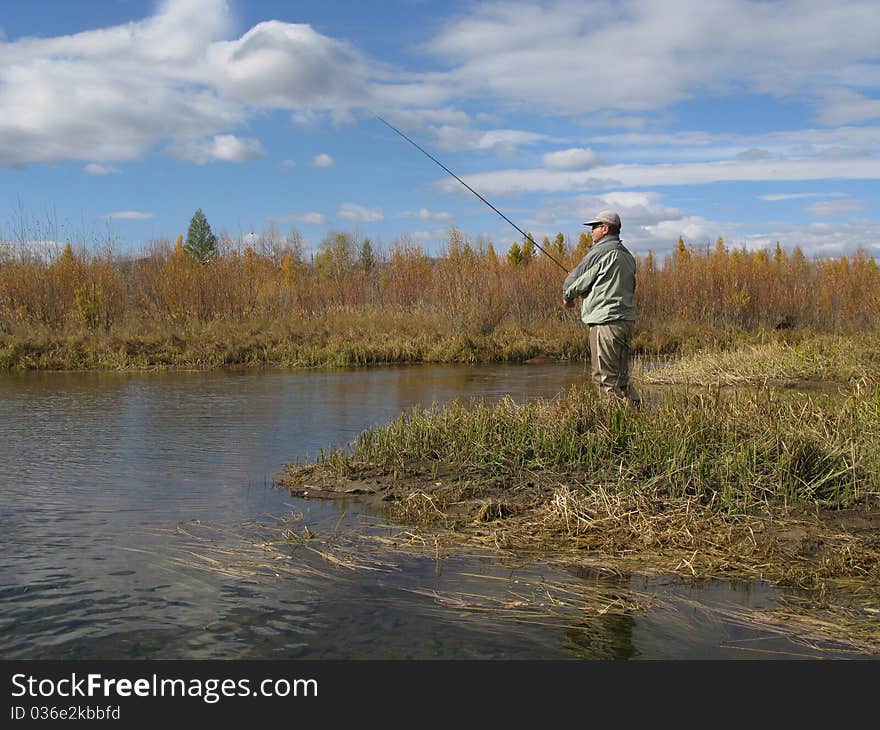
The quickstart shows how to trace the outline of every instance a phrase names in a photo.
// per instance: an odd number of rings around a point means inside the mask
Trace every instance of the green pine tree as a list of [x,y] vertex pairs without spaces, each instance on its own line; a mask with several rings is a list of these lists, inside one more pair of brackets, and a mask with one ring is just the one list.
[[508,260],[512,266],[519,266],[523,264],[523,254],[520,246],[518,243],[514,242],[508,251],[507,256]]
[[202,263],[206,263],[215,257],[217,253],[217,240],[211,229],[211,227],[201,209],[197,209],[192,218],[189,227],[184,248],[191,256]]
[[536,247],[531,233],[529,233],[525,236],[521,246],[522,262],[524,264],[531,262],[536,255]]
[[361,247],[358,263],[365,273],[369,273],[375,265],[375,257],[371,242],[369,238],[366,238]]

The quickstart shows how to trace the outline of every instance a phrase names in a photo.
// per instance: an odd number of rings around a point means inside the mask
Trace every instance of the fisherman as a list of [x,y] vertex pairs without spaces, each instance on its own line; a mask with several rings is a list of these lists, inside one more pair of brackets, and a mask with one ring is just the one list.
[[630,381],[630,357],[635,318],[634,303],[636,262],[633,256],[620,240],[621,221],[617,212],[604,210],[583,225],[590,226],[593,244],[579,263],[567,276],[563,285],[563,302],[566,308],[574,308],[578,297],[582,298],[581,319],[589,328],[592,381],[598,392],[625,400],[638,407],[642,404],[639,393]]

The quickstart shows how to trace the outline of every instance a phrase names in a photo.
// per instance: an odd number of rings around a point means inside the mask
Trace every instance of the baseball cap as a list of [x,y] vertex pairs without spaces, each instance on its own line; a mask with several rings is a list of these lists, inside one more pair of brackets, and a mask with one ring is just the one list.
[[620,217],[617,213],[611,210],[603,210],[596,214],[593,219],[584,223],[587,226],[591,226],[601,224],[607,224],[618,229],[621,227]]

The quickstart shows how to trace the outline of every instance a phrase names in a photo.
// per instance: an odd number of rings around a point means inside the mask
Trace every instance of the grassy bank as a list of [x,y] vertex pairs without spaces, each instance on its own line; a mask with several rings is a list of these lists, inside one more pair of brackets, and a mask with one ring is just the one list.
[[[191,320],[172,322],[140,322],[106,332],[81,328],[62,333],[35,325],[0,330],[0,370],[153,370],[176,369],[203,370],[228,367],[281,367],[288,368],[355,367],[388,364],[439,363],[483,364],[492,363],[520,363],[536,357],[563,362],[589,362],[587,329],[575,319],[527,324],[501,324],[488,330],[464,328],[439,316],[417,311],[374,313],[338,310],[319,317],[202,322]],[[880,336],[875,333],[831,335],[801,329],[789,331],[736,330],[673,322],[651,329],[650,323],[640,323],[634,339],[637,375],[643,383],[685,382],[754,383],[785,379],[819,379],[849,382],[880,369]],[[658,362],[668,363],[660,369],[650,369]]]
[[381,506],[395,519],[444,532],[454,538],[510,550],[547,555],[566,550],[606,558],[633,570],[670,572],[692,576],[748,576],[825,591],[846,587],[880,611],[880,545],[876,537],[880,522],[880,388],[858,388],[844,396],[807,395],[763,389],[757,392],[723,394],[719,389],[653,395],[647,407],[638,411],[596,398],[591,392],[576,389],[556,399],[520,405],[507,401],[414,410],[385,426],[364,431],[350,449],[330,448],[315,464],[291,464],[282,482],[301,497],[330,497],[354,493]]
[[415,313],[403,313],[379,315],[340,311],[318,318],[255,321],[142,325],[114,333],[79,331],[63,335],[33,328],[0,336],[0,370],[68,370],[91,369],[131,370],[170,369],[210,369],[226,367],[353,367],[386,364],[523,362],[540,354],[561,361],[582,361],[589,358],[586,331],[575,323],[550,323],[544,327],[499,326],[489,333],[460,331],[441,319]]
[[[585,360],[587,352],[585,331],[575,313],[560,306],[562,272],[546,257],[509,258],[485,240],[470,241],[459,231],[452,229],[435,257],[406,239],[395,240],[387,251],[375,251],[351,234],[333,232],[308,257],[298,237],[262,236],[256,244],[225,239],[208,263],[195,259],[179,244],[158,240],[138,255],[117,256],[111,249],[91,251],[68,244],[56,252],[9,245],[0,247],[0,369],[82,369],[205,368],[259,365],[293,367],[338,366],[418,362],[518,362],[540,354],[553,358]],[[692,353],[703,348],[728,349],[751,341],[782,337],[794,343],[811,333],[880,332],[880,268],[864,251],[834,260],[808,260],[801,251],[729,249],[720,239],[713,250],[691,250],[683,243],[661,262],[650,251],[638,259],[636,352],[648,359]],[[556,251],[568,269],[578,262],[590,243],[586,236],[575,245],[560,232]]]
[[862,333],[850,335],[811,334],[794,337],[784,336],[756,337],[749,341],[744,338],[737,344],[726,348],[700,347],[689,356],[665,363],[660,367],[643,369],[639,374],[640,381],[649,384],[796,385],[805,381],[822,381],[830,383],[850,383],[875,384],[880,382],[880,336],[874,333]]

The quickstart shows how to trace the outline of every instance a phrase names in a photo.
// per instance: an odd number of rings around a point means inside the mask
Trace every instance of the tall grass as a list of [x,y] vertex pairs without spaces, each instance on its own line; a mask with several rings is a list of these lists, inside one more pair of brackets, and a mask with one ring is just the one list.
[[[438,257],[430,258],[422,248],[403,238],[370,261],[359,260],[353,234],[333,232],[308,261],[298,240],[262,240],[258,246],[223,238],[218,256],[206,266],[190,257],[180,245],[158,240],[139,256],[118,257],[110,248],[98,253],[67,245],[58,255],[41,257],[22,244],[0,247],[0,342],[6,367],[83,366],[77,351],[88,351],[92,363],[110,366],[138,354],[159,362],[163,349],[154,343],[171,338],[168,364],[324,361],[343,364],[434,359],[460,362],[527,358],[544,351],[562,358],[580,359],[587,353],[584,332],[575,315],[560,306],[562,272],[543,255],[515,265],[487,241],[470,242],[454,228]],[[734,343],[742,332],[771,331],[778,327],[820,331],[880,330],[880,273],[874,260],[863,252],[833,260],[808,260],[802,252],[729,250],[720,241],[712,252],[683,246],[659,264],[650,252],[638,260],[636,351],[651,355],[677,352],[702,344]],[[565,246],[564,261],[572,267],[580,253]],[[180,349],[180,342],[204,342],[200,349]]]
[[671,499],[690,496],[740,512],[771,501],[839,507],[880,502],[880,388],[841,397],[829,397],[761,392],[722,394],[721,390],[666,394],[661,402],[643,410],[612,405],[590,392],[575,388],[564,398],[518,405],[511,401],[412,410],[385,426],[363,431],[350,450],[335,448],[323,454],[323,464],[344,475],[359,465],[370,464],[394,469],[422,463],[427,469],[450,465],[458,474],[487,473],[500,476],[532,472],[577,475],[595,488],[645,492]]

